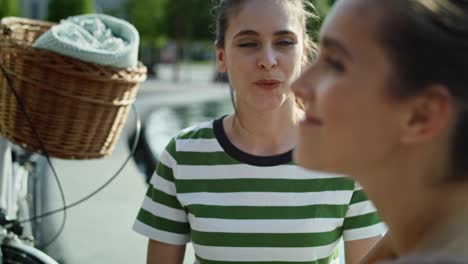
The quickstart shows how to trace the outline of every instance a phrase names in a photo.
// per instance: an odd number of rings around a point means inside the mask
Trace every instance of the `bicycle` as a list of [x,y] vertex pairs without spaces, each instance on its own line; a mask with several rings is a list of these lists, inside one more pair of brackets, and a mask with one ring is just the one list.
[[[37,227],[42,218],[58,213],[63,212],[64,216],[59,231],[43,247],[50,245],[60,234],[65,224],[66,218],[66,210],[76,206],[91,198],[109,185],[117,177],[134,155],[138,144],[141,132],[141,121],[136,107],[132,104],[132,109],[135,115],[135,131],[130,154],[112,177],[94,191],[75,202],[66,204],[61,185],[56,172],[47,154],[43,157],[37,153],[33,153],[13,144],[0,136],[0,254],[0,264],[57,264],[59,263],[35,246],[34,239],[40,232]],[[40,199],[38,195],[37,184],[42,175],[43,166],[50,166],[58,184],[62,197],[63,207],[43,213]]]
[[[81,204],[103,190],[117,177],[134,155],[139,141],[141,130],[141,121],[135,105],[131,105],[135,116],[135,127],[134,140],[131,152],[123,163],[112,177],[94,191],[75,202],[67,204],[65,200],[64,193],[54,167],[30,119],[23,106],[22,101],[16,93],[8,76],[0,64],[0,69],[21,108],[23,115],[28,122],[38,141],[44,154],[42,158],[37,153],[33,153],[14,145],[0,135],[0,254],[0,264],[59,264],[55,260],[34,246],[34,237],[38,233],[35,229],[36,223],[43,218],[60,212],[64,214],[61,227],[57,233],[46,243],[44,247],[48,246],[56,240],[63,230],[66,220],[66,210]],[[63,207],[43,213],[36,205],[40,205],[34,180],[39,179],[38,166],[49,166],[55,177],[60,191]],[[29,188],[30,178],[34,181],[30,190]]]
[[[37,225],[43,218],[58,213],[63,213],[62,224],[57,232],[43,247],[46,247],[56,240],[64,228],[67,210],[80,204],[89,199],[105,188],[119,175],[131,158],[136,148],[140,133],[140,119],[133,102],[136,96],[138,85],[146,79],[146,67],[140,63],[134,68],[120,68],[106,67],[81,61],[48,51],[32,48],[33,42],[54,24],[49,22],[15,17],[5,17],[0,22],[0,74],[1,86],[0,95],[1,101],[9,111],[0,112],[2,124],[0,135],[26,148],[24,149],[0,138],[0,242],[1,250],[0,263],[53,263],[57,262],[35,247],[34,238],[38,236]],[[84,159],[99,158],[110,155],[125,121],[130,104],[135,116],[135,124],[136,136],[132,151],[114,175],[94,191],[75,202],[66,203],[60,180],[51,161],[52,157],[66,159]],[[39,203],[36,183],[41,184],[42,173],[37,170],[43,165],[47,165],[55,178],[59,189],[63,206],[53,210],[42,210]],[[81,118],[90,118],[89,122],[76,122],[81,129],[74,129],[81,140],[71,137],[64,120],[76,120]],[[49,89],[62,81],[67,84],[60,88],[66,87],[71,89]],[[38,129],[44,123],[55,124]],[[33,75],[35,80],[24,80]],[[74,93],[79,86],[80,94]],[[10,184],[17,181],[17,185]]]
[[34,154],[12,144],[8,141],[0,137],[0,174],[0,237],[1,251],[0,263],[11,264],[21,263],[26,264],[57,264],[57,262],[45,253],[34,247],[34,233],[38,233],[36,220],[24,222],[20,222],[20,219],[33,219],[41,213],[40,202],[36,193],[38,172],[41,171],[44,160],[38,154]]

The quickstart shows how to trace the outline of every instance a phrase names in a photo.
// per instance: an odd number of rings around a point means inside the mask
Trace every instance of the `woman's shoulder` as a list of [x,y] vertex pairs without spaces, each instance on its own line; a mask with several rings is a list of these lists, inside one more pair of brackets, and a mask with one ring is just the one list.
[[464,264],[468,263],[468,256],[450,254],[446,253],[434,253],[420,253],[404,256],[392,261],[379,262],[379,264],[414,264],[418,263],[425,264]]
[[174,138],[175,140],[192,139],[207,139],[214,138],[213,125],[216,120],[207,120],[209,121],[205,121],[197,123],[186,128],[178,132]]
[[165,150],[175,158],[177,152],[181,150],[188,150],[192,151],[205,145],[208,143],[207,140],[216,140],[213,129],[213,125],[216,120],[207,120],[209,121],[200,122],[186,128],[180,131],[174,135],[170,141],[166,144]]

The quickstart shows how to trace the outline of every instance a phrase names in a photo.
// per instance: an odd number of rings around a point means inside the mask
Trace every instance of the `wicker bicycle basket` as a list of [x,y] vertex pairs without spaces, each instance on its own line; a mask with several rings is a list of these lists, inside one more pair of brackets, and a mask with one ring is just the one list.
[[[15,17],[6,17],[1,20],[0,45],[0,64],[8,77],[0,72],[0,134],[9,140],[33,152],[46,152],[52,157],[67,159],[87,159],[104,157],[112,153],[128,115],[129,110],[136,97],[139,84],[146,79],[146,68],[140,63],[136,69],[122,69],[98,65],[81,61],[52,52],[30,47],[36,39],[54,24],[48,22]],[[12,87],[16,92],[25,111],[44,146],[43,150],[17,99],[12,91]],[[7,80],[11,80],[11,88]]]

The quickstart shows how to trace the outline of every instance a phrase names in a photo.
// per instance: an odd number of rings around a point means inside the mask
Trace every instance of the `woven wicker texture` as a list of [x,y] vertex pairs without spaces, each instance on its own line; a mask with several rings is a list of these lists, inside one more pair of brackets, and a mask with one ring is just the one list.
[[[31,48],[33,42],[53,25],[52,23],[16,17],[2,18],[0,37],[0,63],[7,73],[29,116],[49,156],[65,159],[87,159],[104,157],[112,153],[128,115],[131,105],[135,100],[139,84],[146,79],[146,68],[141,64],[135,69],[120,69],[92,64],[44,50]],[[0,73],[0,133],[11,141],[35,152],[42,152],[38,141],[20,108],[4,76]]]

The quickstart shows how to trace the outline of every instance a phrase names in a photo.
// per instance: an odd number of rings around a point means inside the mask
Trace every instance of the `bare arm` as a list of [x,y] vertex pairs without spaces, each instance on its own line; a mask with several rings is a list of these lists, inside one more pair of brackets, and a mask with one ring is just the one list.
[[381,236],[377,236],[369,238],[349,241],[345,241],[344,243],[345,253],[345,263],[348,264],[356,264],[361,263],[361,261],[368,253],[377,243],[381,238]]
[[185,245],[176,245],[168,244],[149,239],[147,253],[147,264],[182,264],[183,262],[185,251]]

